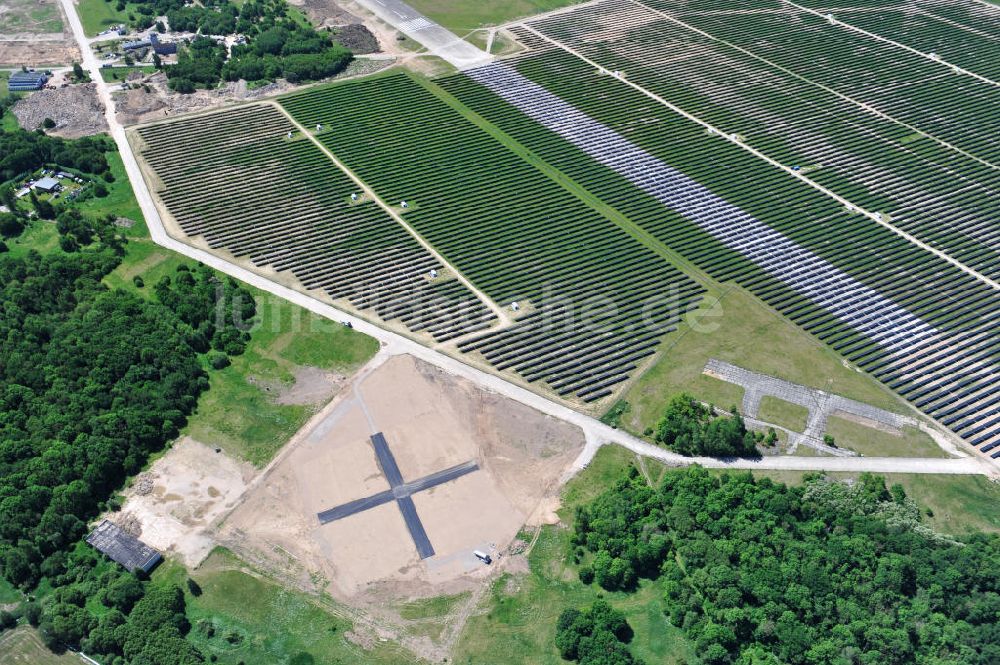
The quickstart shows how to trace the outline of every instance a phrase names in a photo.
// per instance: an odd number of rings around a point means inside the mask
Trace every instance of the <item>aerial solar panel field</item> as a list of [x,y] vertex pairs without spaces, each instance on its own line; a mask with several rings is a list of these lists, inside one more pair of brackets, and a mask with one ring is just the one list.
[[[996,319],[1000,312],[999,94],[986,53],[997,47],[989,26],[996,16],[969,3],[791,3],[766,0],[727,2],[607,0],[514,23],[508,29],[527,49],[520,55],[433,79],[404,72],[307,90],[264,105],[139,130],[151,167],[166,185],[222,171],[239,175],[240,189],[213,176],[194,194],[160,194],[185,233],[267,270],[290,271],[305,289],[318,289],[382,320],[397,319],[460,358],[579,403],[607,402],[637,376],[706,293],[736,283],[987,453],[1000,439]],[[201,142],[231,146],[182,167],[172,166],[175,155]],[[350,201],[353,179],[371,188],[376,200]],[[232,203],[243,200],[262,211],[286,206],[278,213],[234,211]],[[168,155],[165,138],[180,129],[185,137]],[[946,45],[985,57],[950,59]]]

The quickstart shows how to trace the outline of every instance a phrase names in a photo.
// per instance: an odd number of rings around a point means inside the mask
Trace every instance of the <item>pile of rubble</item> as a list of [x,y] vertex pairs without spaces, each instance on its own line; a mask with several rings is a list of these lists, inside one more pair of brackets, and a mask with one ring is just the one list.
[[47,117],[55,121],[55,127],[45,131],[52,134],[68,138],[76,138],[106,132],[108,128],[104,116],[104,108],[97,95],[96,84],[88,83],[50,90],[46,89],[34,92],[19,101],[11,108],[21,127],[32,131],[42,126]]
[[348,49],[355,54],[367,54],[376,53],[380,51],[379,43],[376,37],[365,25],[358,23],[354,23],[345,26],[336,28],[333,36],[333,40]]

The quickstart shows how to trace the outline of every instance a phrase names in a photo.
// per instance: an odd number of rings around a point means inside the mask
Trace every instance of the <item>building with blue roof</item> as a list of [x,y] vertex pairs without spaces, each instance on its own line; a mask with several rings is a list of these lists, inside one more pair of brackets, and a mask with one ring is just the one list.
[[7,83],[9,92],[24,92],[38,90],[42,89],[48,81],[48,76],[42,72],[28,71],[30,72],[20,71],[12,73]]

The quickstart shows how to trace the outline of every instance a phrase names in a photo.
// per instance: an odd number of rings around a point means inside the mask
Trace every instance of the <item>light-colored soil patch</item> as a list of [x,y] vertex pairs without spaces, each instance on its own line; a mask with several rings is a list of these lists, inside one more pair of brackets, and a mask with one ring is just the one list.
[[332,398],[340,388],[345,380],[344,375],[308,366],[303,366],[296,369],[293,383],[278,390],[274,398],[277,403],[291,405],[312,405],[325,402]]
[[35,38],[29,39],[9,39],[4,36],[0,36],[0,65],[10,67],[28,66],[33,67],[60,66],[71,62],[80,60],[80,53],[75,44],[65,38],[55,41]]
[[[408,356],[395,356],[366,376],[356,391],[344,390],[338,404],[280,460],[221,526],[219,541],[255,563],[261,563],[285,579],[310,581],[314,590],[325,589],[337,598],[368,609],[403,600],[460,592],[480,586],[489,575],[504,566],[506,548],[543,499],[554,493],[558,478],[582,448],[584,438],[578,429],[480,389]],[[475,459],[481,469],[412,497],[436,554],[420,561],[395,501],[322,526],[315,513],[389,488],[380,470],[369,438],[373,427],[385,435],[406,482]],[[471,554],[474,549],[488,549],[500,556],[496,566],[485,567]]]
[[234,506],[256,471],[251,465],[236,461],[222,453],[186,436],[178,442],[146,472],[140,475],[126,493],[126,500],[121,511],[108,516],[157,550],[178,555],[188,567],[197,566],[215,546],[210,527],[211,523]]
[[289,0],[289,4],[302,10],[308,17],[313,24],[321,28],[326,27],[336,27],[361,22],[360,18],[343,7],[341,3],[334,0]]
[[68,138],[77,138],[96,134],[107,131],[107,124],[104,117],[104,108],[97,95],[96,84],[89,83],[50,90],[46,89],[32,93],[16,103],[12,110],[21,127],[31,131],[41,127],[46,118],[50,118],[56,123],[56,127],[45,132]]
[[69,32],[58,0],[0,0],[0,66],[24,66],[35,67],[65,65],[81,57]]

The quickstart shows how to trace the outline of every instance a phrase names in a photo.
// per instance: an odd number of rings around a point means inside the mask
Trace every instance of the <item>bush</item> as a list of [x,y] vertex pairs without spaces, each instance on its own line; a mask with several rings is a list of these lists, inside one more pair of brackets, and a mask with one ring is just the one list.
[[95,184],[94,191],[95,196],[102,198],[108,196],[108,190],[106,186],[102,183],[99,182]]
[[229,357],[226,353],[214,351],[209,354],[208,362],[213,369],[220,370],[227,367],[232,363]]
[[135,275],[132,280],[135,287],[138,288],[144,288],[144,282],[143,278],[139,275]]
[[680,393],[671,399],[663,416],[656,427],[655,440],[677,453],[689,456],[704,455],[718,457],[757,457],[756,439],[753,433],[747,430],[741,417],[735,409],[733,416],[715,416],[711,407],[707,407],[686,393]]
[[104,180],[109,183],[115,182],[115,178],[113,174],[110,170],[106,170],[100,175]]
[[43,120],[42,126],[46,129],[53,129],[56,125],[55,121],[51,118],[47,117]]
[[38,627],[42,613],[41,605],[36,602],[30,602],[25,605],[23,614],[25,618],[32,627]]
[[9,213],[0,213],[0,235],[4,238],[10,238],[18,236],[24,231],[24,225],[21,219],[14,215]]
[[171,78],[167,86],[172,90],[181,94],[190,94],[195,92],[196,88],[195,84],[188,79],[180,78]]

